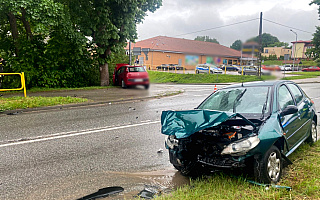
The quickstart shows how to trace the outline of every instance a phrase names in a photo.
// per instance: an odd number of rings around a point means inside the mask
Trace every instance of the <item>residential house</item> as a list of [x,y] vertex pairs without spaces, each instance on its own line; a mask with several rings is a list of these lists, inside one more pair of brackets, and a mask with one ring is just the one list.
[[307,50],[308,49],[309,49],[313,48],[313,44],[311,42],[313,41],[305,41],[299,40],[301,41],[295,41],[290,43],[294,44],[292,46],[292,52],[291,56],[292,58],[301,59],[305,59],[308,57],[305,54]]
[[262,54],[260,55],[267,57],[272,56],[270,55],[274,55],[278,58],[276,59],[280,59],[280,57],[283,57],[283,59],[285,58],[289,59],[290,58],[292,53],[291,49],[283,47],[265,47]]

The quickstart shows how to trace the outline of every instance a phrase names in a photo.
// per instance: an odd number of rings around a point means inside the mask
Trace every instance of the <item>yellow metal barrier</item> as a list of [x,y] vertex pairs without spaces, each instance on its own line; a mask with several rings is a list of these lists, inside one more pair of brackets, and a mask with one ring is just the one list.
[[24,72],[20,72],[22,73],[0,73],[0,75],[20,75],[21,79],[21,86],[20,88],[10,89],[0,89],[0,93],[2,91],[11,91],[20,90],[24,90],[24,97],[28,96],[26,94],[25,79]]

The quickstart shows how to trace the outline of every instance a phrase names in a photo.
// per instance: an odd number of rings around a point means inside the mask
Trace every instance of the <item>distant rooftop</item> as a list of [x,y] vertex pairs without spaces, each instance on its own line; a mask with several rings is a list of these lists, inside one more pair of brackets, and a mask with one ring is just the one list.
[[[139,41],[133,44],[132,43],[132,47],[150,48],[150,51],[160,51],[176,53],[191,54],[202,55],[215,56],[224,57],[228,57],[241,58],[241,52],[222,45],[210,42],[199,41],[186,39],[176,38],[164,36],[158,36],[151,38],[145,40]],[[128,50],[128,45],[127,48]]]

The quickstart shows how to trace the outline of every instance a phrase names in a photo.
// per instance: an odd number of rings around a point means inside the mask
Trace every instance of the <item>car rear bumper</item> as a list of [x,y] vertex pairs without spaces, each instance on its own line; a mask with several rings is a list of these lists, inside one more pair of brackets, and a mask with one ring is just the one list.
[[143,78],[145,79],[136,79],[130,78],[132,79],[128,79],[126,82],[126,85],[130,86],[135,85],[149,85],[149,79]]

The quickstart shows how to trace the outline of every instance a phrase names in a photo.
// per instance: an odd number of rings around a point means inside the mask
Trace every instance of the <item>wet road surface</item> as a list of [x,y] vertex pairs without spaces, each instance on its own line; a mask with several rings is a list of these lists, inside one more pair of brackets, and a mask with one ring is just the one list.
[[[213,85],[174,85],[173,88],[186,91],[176,96],[139,101],[92,106],[71,109],[53,110],[0,116],[0,170],[0,199],[76,199],[95,192],[99,189],[111,186],[121,186],[126,190],[119,195],[111,197],[111,199],[130,199],[144,188],[145,184],[157,185],[165,190],[188,183],[188,178],[183,177],[169,164],[168,153],[164,146],[164,135],[160,134],[160,119],[161,111],[171,109],[179,110],[186,109],[193,109],[215,89]],[[302,87],[315,102],[320,112],[320,84],[303,84]],[[164,153],[156,153],[161,148]]]

